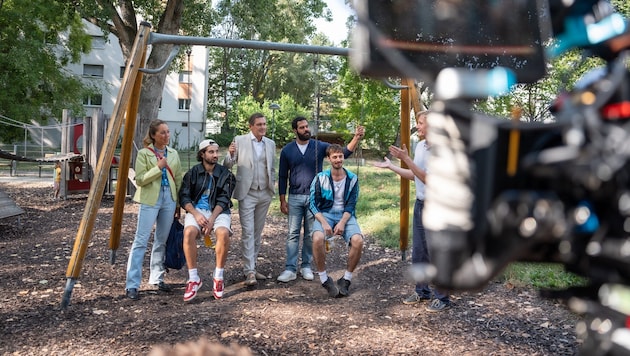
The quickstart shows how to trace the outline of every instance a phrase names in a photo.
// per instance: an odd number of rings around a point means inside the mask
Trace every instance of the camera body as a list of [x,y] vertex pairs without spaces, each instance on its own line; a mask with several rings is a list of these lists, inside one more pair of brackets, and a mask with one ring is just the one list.
[[[630,84],[630,25],[605,1],[592,0],[564,1],[470,1],[463,7],[446,0],[398,0],[357,2],[358,24],[354,39],[353,65],[363,75],[374,77],[398,76],[415,78],[435,87],[435,98],[428,119],[428,138],[431,143],[423,216],[431,259],[431,265],[412,265],[411,273],[416,281],[431,282],[442,289],[459,290],[477,290],[482,288],[512,261],[553,262],[563,264],[567,270],[588,278],[588,285],[563,291],[545,292],[546,296],[566,299],[572,310],[585,316],[575,329],[582,341],[581,352],[590,355],[628,354],[630,350]],[[590,73],[570,92],[559,95],[551,110],[555,117],[555,123],[529,123],[492,117],[471,111],[471,100],[496,94],[501,89],[509,89],[510,84],[534,82],[545,74],[545,58],[578,48],[587,55],[602,58],[607,64]],[[543,44],[548,38],[551,44],[543,52]],[[507,5],[512,11],[498,11]]]

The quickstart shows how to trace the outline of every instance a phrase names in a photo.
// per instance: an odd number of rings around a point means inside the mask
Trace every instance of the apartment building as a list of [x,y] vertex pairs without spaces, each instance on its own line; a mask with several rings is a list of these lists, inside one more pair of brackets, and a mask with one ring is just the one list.
[[[180,71],[170,71],[165,82],[159,111],[158,118],[168,122],[171,133],[171,144],[180,148],[185,148],[194,146],[204,138],[206,133],[206,115],[208,56],[208,48],[201,46],[192,46],[189,55],[185,56],[184,68]],[[120,89],[125,67],[125,62],[117,38],[110,33],[106,38],[100,28],[84,20],[87,31],[92,37],[92,49],[90,53],[83,55],[80,62],[68,65],[66,69],[88,81],[101,93],[83,98],[87,116],[91,115],[93,109],[101,109],[106,116],[111,116]]]

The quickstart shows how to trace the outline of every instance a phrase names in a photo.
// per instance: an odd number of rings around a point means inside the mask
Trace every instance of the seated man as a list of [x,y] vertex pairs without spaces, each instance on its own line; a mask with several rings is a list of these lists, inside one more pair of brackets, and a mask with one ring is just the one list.
[[212,140],[204,140],[199,145],[197,160],[201,162],[193,167],[185,174],[179,197],[181,207],[186,210],[184,229],[184,250],[189,276],[183,301],[189,301],[195,298],[202,285],[197,269],[197,247],[196,240],[201,234],[208,235],[214,230],[216,237],[216,264],[213,276],[213,294],[215,299],[220,299],[223,295],[224,286],[223,273],[229,247],[229,238],[232,233],[231,226],[231,197],[235,182],[234,176],[228,169],[217,163],[219,155],[219,145]]
[[[313,257],[322,285],[327,290],[329,297],[343,297],[349,294],[348,289],[351,283],[353,272],[360,261],[363,245],[363,236],[357,223],[355,215],[355,208],[359,193],[359,185],[357,176],[343,167],[344,157],[343,147],[333,143],[326,151],[326,156],[332,167],[324,172],[319,172],[310,185],[310,209],[316,218],[313,227]],[[337,282],[336,286],[332,278],[328,277],[325,267],[325,238],[334,236],[342,236],[350,248],[347,264],[347,269],[342,277]]]

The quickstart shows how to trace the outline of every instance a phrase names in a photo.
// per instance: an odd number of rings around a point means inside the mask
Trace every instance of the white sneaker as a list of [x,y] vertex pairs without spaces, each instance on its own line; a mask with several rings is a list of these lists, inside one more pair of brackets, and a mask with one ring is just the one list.
[[312,268],[302,268],[300,271],[301,276],[302,274],[303,279],[308,280],[310,281],[314,279],[314,275],[311,269]]
[[277,280],[281,282],[285,282],[285,283],[296,279],[296,273],[288,270],[284,270],[278,277]]

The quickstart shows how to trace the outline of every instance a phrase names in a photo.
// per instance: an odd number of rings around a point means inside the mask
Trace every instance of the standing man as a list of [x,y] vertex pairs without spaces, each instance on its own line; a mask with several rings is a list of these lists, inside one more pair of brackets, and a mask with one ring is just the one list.
[[237,182],[233,197],[239,201],[239,215],[242,228],[243,258],[243,271],[245,275],[245,284],[249,286],[256,285],[258,279],[266,279],[266,276],[256,271],[256,263],[260,248],[261,236],[269,206],[275,192],[275,142],[265,136],[267,128],[266,119],[262,113],[253,113],[248,120],[250,132],[244,135],[236,136],[234,140],[230,145],[223,164],[230,169],[236,164],[237,168],[236,178]]
[[195,298],[202,285],[197,269],[197,247],[196,240],[202,233],[205,237],[214,231],[216,238],[216,263],[213,278],[213,294],[215,299],[219,299],[223,296],[224,284],[223,274],[230,242],[229,239],[232,233],[231,226],[231,198],[235,183],[235,179],[232,173],[226,168],[218,164],[219,150],[218,144],[212,140],[204,140],[199,145],[197,159],[200,163],[194,166],[185,174],[179,196],[180,204],[187,212],[184,227],[184,241],[183,245],[189,276],[183,301],[189,301]]
[[[357,176],[343,167],[344,156],[342,147],[336,144],[332,144],[327,148],[326,155],[331,165],[330,169],[317,174],[310,187],[310,208],[316,219],[313,226],[313,255],[322,286],[327,290],[329,297],[343,297],[348,295],[353,273],[361,258],[363,245],[363,236],[356,220],[355,209],[359,194],[359,185]],[[325,249],[325,238],[334,236],[342,236],[350,249],[347,262],[347,268],[343,276],[335,284],[331,277],[327,276],[325,265],[326,254]]]
[[[303,226],[302,256],[300,273],[305,280],[313,280],[314,276],[311,268],[312,252],[312,230],[314,217],[309,208],[309,191],[311,183],[316,174],[322,171],[323,160],[326,154],[326,150],[331,144],[312,139],[308,121],[303,117],[296,117],[292,122],[292,128],[296,137],[295,141],[284,146],[280,153],[278,186],[281,212],[288,215],[288,224],[289,230],[286,242],[286,260],[285,269],[276,279],[281,282],[288,282],[296,279],[297,274],[298,256],[300,240],[300,234]],[[353,153],[364,134],[363,126],[357,126],[352,140],[343,150],[345,159]],[[286,199],[287,187],[287,179],[289,184],[289,193],[288,204]]]
[[[413,226],[413,230],[412,263],[426,263],[430,262],[429,253],[422,218],[422,213],[424,205],[425,189],[427,170],[426,170],[428,158],[430,154],[430,145],[426,139],[428,111],[423,111],[416,114],[416,121],[417,135],[422,139],[416,146],[413,161],[409,156],[406,148],[404,145],[400,148],[394,146],[390,146],[389,151],[391,155],[399,159],[407,165],[408,169],[393,165],[387,157],[384,158],[384,162],[375,163],[374,166],[382,168],[388,168],[402,177],[409,180],[414,180],[416,191],[416,199],[414,207]],[[426,308],[427,311],[440,311],[450,307],[451,303],[448,294],[443,294],[436,289],[432,290],[426,283],[417,283],[413,294],[403,300],[403,304],[416,304],[424,300],[431,300],[433,294],[434,298]]]

